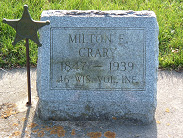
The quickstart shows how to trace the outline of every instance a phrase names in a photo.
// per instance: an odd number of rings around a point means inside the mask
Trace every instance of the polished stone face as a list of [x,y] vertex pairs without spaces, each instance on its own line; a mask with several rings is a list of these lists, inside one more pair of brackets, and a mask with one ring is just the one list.
[[40,38],[43,46],[38,49],[37,88],[39,96],[38,114],[42,119],[47,120],[112,120],[112,118],[123,119],[136,119],[146,123],[152,122],[156,106],[157,77],[158,57],[158,26],[155,14],[151,11],[142,11],[138,12],[128,11],[51,11],[43,11],[41,20],[50,20],[50,25],[45,27],[40,30]]
[[124,28],[88,27],[84,27],[66,28],[60,27],[62,28],[51,28],[51,32],[52,36],[51,41],[51,63],[50,61],[51,68],[50,85],[51,89],[56,89],[65,90],[69,89],[76,90],[138,90],[145,90],[145,49],[144,28]]

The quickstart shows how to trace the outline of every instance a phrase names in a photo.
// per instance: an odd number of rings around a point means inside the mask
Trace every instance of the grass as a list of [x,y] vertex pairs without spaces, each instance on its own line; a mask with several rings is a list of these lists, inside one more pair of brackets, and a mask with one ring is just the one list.
[[[2,21],[3,18],[12,19],[17,19],[21,17],[23,10],[23,5],[26,4],[29,6],[29,10],[31,17],[35,20],[39,20],[41,14],[43,10],[51,9],[56,10],[60,9],[61,10],[132,10],[136,11],[143,10],[151,10],[156,13],[159,26],[159,62],[160,68],[165,68],[178,70],[183,69],[183,7],[183,0],[1,0],[0,3],[0,20]],[[0,68],[4,68],[21,67],[26,65],[25,43],[23,40],[14,46],[11,44],[14,39],[15,35],[14,29],[7,25],[0,22]],[[32,66],[37,66],[37,45],[30,40],[30,62]]]

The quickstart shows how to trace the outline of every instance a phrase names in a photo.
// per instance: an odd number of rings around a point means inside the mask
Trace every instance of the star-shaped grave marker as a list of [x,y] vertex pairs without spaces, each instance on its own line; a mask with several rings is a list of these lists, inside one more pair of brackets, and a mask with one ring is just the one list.
[[11,44],[15,45],[21,40],[26,39],[26,48],[27,64],[27,75],[28,93],[28,100],[27,105],[31,105],[31,94],[30,77],[30,71],[29,54],[29,39],[30,39],[36,43],[37,43],[38,46],[40,46],[42,45],[39,41],[37,33],[38,29],[46,25],[48,25],[51,23],[48,21],[36,21],[32,20],[31,16],[30,15],[28,10],[28,6],[26,5],[24,5],[24,11],[21,19],[3,19],[3,23],[6,23],[12,27],[16,30],[16,35],[13,43]]
[[24,11],[21,19],[15,19],[9,20],[11,19],[5,19],[4,17],[3,22],[4,23],[6,23],[12,27],[16,30],[16,36],[14,42],[11,44],[16,45],[17,42],[23,39],[30,39],[36,43],[39,45],[37,46],[41,46],[41,42],[40,44],[37,34],[38,29],[39,29],[44,26],[47,25],[51,24],[50,23],[49,21],[36,21],[32,20],[31,16],[30,15],[28,10],[28,6],[26,5],[24,5]]

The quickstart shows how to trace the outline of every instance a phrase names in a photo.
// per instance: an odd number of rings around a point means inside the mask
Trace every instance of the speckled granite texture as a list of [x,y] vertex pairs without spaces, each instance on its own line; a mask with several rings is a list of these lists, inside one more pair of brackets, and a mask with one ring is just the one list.
[[39,97],[38,113],[39,117],[45,120],[102,120],[123,119],[138,120],[144,123],[149,123],[153,121],[156,108],[157,78],[158,58],[158,26],[155,14],[151,11],[75,11],[51,10],[42,12],[41,20],[50,20],[50,25],[40,29],[40,34],[42,46],[38,48],[37,89]]

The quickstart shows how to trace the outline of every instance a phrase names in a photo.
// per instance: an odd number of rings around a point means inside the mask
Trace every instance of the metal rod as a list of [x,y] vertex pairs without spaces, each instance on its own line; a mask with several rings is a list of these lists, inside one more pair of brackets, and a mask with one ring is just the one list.
[[29,40],[30,39],[26,38],[26,55],[27,59],[26,59],[27,73],[27,80],[28,94],[28,100],[27,105],[30,106],[31,104],[31,88],[30,75],[30,67],[29,58],[30,60],[29,55]]

